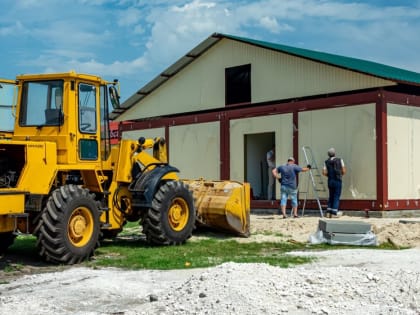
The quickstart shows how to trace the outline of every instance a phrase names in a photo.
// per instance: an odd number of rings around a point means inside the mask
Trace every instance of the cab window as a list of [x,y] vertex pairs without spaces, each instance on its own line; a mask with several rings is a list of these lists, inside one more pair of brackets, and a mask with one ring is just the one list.
[[63,80],[58,80],[56,81],[42,81],[26,82],[23,84],[22,103],[21,109],[19,117],[20,118],[19,122],[21,126],[59,126],[63,124]]
[[97,129],[96,121],[96,90],[95,86],[89,84],[81,83],[80,82],[78,91],[79,103],[78,101],[79,107],[79,131],[83,133],[96,133]]
[[0,82],[0,131],[13,131],[14,127],[14,119],[13,108],[16,104],[17,87],[16,84],[6,83],[4,82]]

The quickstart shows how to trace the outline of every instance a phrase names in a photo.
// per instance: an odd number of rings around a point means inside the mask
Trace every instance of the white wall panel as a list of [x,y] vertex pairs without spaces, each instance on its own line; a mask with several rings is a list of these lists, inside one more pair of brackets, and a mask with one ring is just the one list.
[[[337,156],[343,158],[347,169],[347,173],[343,178],[343,186],[342,199],[376,199],[376,131],[375,104],[357,105],[356,106],[310,111],[299,113],[299,148],[305,145],[311,147],[318,167],[321,171],[324,162],[327,158],[327,151],[330,147],[334,147],[337,152]],[[301,153],[301,161],[304,161],[302,150]],[[323,177],[326,185],[327,177]]]
[[205,123],[176,126],[170,127],[169,132],[170,142],[169,140],[170,164],[176,167],[180,170],[180,178],[195,179],[202,177],[209,180],[220,180],[220,137],[219,122],[212,122],[210,123]]
[[420,108],[406,105],[387,104],[388,140],[388,196],[390,200],[395,199],[416,199],[420,198],[420,165],[418,157],[420,156]]

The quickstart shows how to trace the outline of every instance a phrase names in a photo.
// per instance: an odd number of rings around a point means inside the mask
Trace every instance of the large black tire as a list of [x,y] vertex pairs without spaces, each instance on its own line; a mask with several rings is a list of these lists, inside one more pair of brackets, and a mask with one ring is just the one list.
[[158,245],[178,245],[183,243],[192,236],[192,232],[195,227],[195,211],[192,193],[186,184],[180,181],[168,181],[161,186],[154,196],[152,203],[152,207],[149,209],[145,218],[142,222],[143,228],[143,232],[146,236],[147,242]]
[[94,195],[90,194],[88,190],[72,184],[61,187],[53,191],[44,209],[40,220],[34,232],[37,237],[37,246],[40,256],[47,261],[60,264],[76,264],[88,259],[94,254],[94,250],[99,246],[100,223],[99,220],[100,214],[98,202],[94,200]]
[[0,233],[0,255],[3,255],[7,250],[13,243],[16,236],[13,232],[3,232],[5,233]]

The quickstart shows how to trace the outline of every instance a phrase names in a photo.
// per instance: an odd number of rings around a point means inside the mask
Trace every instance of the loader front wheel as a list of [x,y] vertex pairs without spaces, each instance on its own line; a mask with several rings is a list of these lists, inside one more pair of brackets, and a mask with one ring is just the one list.
[[143,221],[143,232],[146,236],[148,242],[159,245],[177,245],[183,243],[192,236],[192,232],[195,227],[195,212],[192,194],[187,185],[181,181],[168,181],[162,185],[156,193],[152,202],[152,207],[148,210],[146,218]]
[[3,232],[5,233],[0,233],[0,255],[3,255],[7,250],[13,243],[16,236],[13,232]]
[[36,228],[34,234],[38,237],[37,246],[40,254],[45,260],[62,264],[75,264],[88,259],[94,254],[94,251],[99,244],[100,225],[99,220],[100,215],[98,202],[94,200],[94,195],[90,194],[88,190],[75,185],[65,185],[53,191],[44,209],[39,223]]

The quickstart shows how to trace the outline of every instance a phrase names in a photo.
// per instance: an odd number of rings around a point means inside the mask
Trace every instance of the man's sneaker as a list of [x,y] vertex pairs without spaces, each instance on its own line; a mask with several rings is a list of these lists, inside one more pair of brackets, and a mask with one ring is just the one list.
[[326,213],[327,218],[331,218],[331,211],[332,209],[331,208],[327,208]]

